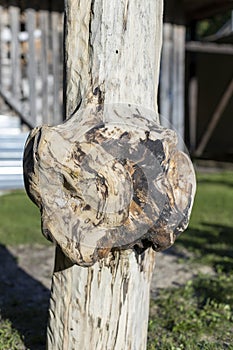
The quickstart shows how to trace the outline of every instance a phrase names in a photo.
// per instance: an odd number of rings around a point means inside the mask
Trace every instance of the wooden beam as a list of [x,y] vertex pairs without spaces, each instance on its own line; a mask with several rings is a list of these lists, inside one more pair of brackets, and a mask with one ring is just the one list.
[[33,124],[36,124],[37,115],[36,102],[36,78],[37,74],[36,63],[35,40],[34,36],[34,32],[36,28],[36,23],[35,10],[31,9],[27,9],[26,13],[27,23],[27,30],[29,35],[29,39],[28,43],[29,47],[27,55],[28,74],[29,86],[29,100],[30,114],[32,121]]
[[[0,87],[2,84],[2,43],[3,45],[2,41],[1,34],[0,37]],[[3,14],[3,8],[4,7],[0,6],[0,33],[2,33],[3,23],[2,24],[3,20],[2,22]]]
[[183,144],[185,119],[184,114],[184,93],[185,71],[185,36],[186,30],[185,26],[181,25],[174,25],[173,36],[173,56],[172,73],[173,77],[172,81],[173,91],[173,97],[172,120],[172,126],[178,134],[180,138],[180,143],[180,147],[184,147],[181,144],[182,142]]
[[16,113],[21,119],[23,123],[23,124],[27,125],[30,129],[36,126],[33,122],[30,117],[29,111],[24,109],[22,109],[22,104],[12,98],[12,95],[1,87],[0,88],[0,95],[4,100]]
[[172,55],[173,43],[172,39],[173,25],[169,23],[164,23],[163,28],[163,44],[162,53],[161,68],[160,91],[160,112],[161,124],[165,127],[169,128],[171,124],[172,104],[171,91],[171,87]]
[[233,45],[231,44],[221,44],[206,42],[201,42],[191,41],[186,43],[186,51],[193,52],[214,54],[218,54],[233,55]]
[[214,113],[209,124],[209,125],[204,134],[195,153],[196,156],[201,156],[209,140],[225,109],[233,93],[233,79],[232,79],[216,108]]
[[19,23],[20,17],[19,8],[14,6],[9,7],[10,17],[10,25],[12,37],[11,40],[11,88],[12,94],[14,99],[19,100],[20,98],[20,89],[21,75],[20,54],[20,49],[18,36],[20,29],[20,21]]
[[185,26],[179,25],[174,25],[169,23],[165,23],[163,28],[164,38],[161,69],[160,94],[160,104],[161,122],[163,126],[167,127],[174,128],[183,139],[184,136],[184,78],[185,74],[184,70],[185,52]]
[[43,123],[48,124],[52,121],[51,120],[49,113],[48,94],[48,86],[49,64],[48,58],[49,52],[49,13],[46,11],[41,11],[40,14],[40,23],[42,32],[41,43],[41,67],[42,89],[42,102],[43,108],[42,113]]
[[59,33],[58,29],[59,25],[59,14],[55,12],[51,12],[51,20],[52,42],[52,62],[53,84],[53,124],[57,124],[61,122],[62,120],[62,112],[59,101],[60,85],[60,77],[61,69],[60,71],[61,63],[61,49],[59,41]]
[[190,150],[193,151],[196,149],[196,133],[197,119],[197,115],[198,95],[198,84],[197,77],[193,76],[190,81],[189,84],[189,128],[190,146]]

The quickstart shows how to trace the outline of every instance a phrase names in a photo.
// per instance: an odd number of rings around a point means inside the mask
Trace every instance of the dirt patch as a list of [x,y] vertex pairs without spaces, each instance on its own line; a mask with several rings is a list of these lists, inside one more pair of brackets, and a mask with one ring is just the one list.
[[18,267],[23,270],[27,274],[42,284],[46,288],[50,289],[51,285],[51,280],[54,263],[55,253],[55,248],[53,245],[47,246],[37,244],[32,246],[30,245],[20,245],[16,247],[8,247],[9,251],[17,260]]
[[18,331],[23,340],[25,347],[19,347],[18,350],[24,350],[28,349],[39,350],[45,349],[45,342],[47,318],[50,290],[49,292],[52,265],[50,266],[50,261],[45,260],[49,257],[50,250],[45,247],[41,248],[37,246],[35,247],[22,246],[15,248],[10,248],[0,245],[0,310],[1,318],[10,321],[14,330]]
[[[189,263],[190,257],[191,259],[191,254],[184,250],[182,252],[178,252],[174,247],[162,253],[157,253],[156,264],[152,280],[151,291],[151,297],[155,299],[159,290],[165,288],[179,287],[183,285],[190,280],[191,280],[199,273],[213,275],[214,271],[211,267],[202,265],[194,265]],[[183,262],[179,261],[182,259]]]
[[[175,287],[181,286],[200,272],[209,274],[213,274],[211,267],[201,265],[199,266],[192,266],[186,262],[190,258],[190,254],[185,251],[178,253],[173,247],[165,252],[161,253],[157,253],[156,260],[156,264],[153,276],[151,289],[152,293],[152,297],[156,293],[156,289]],[[9,252],[17,261],[17,266],[29,276],[41,283],[46,288],[50,289],[55,253],[55,248],[53,245],[49,246],[37,245],[30,246],[26,245],[22,245],[15,247],[8,247]],[[11,275],[10,270],[15,267],[10,264],[7,267],[8,274]],[[184,262],[179,262],[182,257]]]

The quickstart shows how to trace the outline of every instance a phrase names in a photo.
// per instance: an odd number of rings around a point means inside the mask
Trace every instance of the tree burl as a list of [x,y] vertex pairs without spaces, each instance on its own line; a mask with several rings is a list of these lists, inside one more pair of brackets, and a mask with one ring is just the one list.
[[195,175],[191,161],[185,153],[178,150],[178,141],[175,131],[161,127],[153,118],[145,117],[138,108],[129,106],[123,112],[114,105],[110,107],[93,105],[86,110],[81,110],[63,124],[55,127],[43,126],[32,130],[27,141],[24,156],[24,173],[26,189],[30,197],[41,210],[43,234],[58,245],[72,262],[82,266],[91,266],[97,261],[108,256],[109,252],[115,250],[134,249],[141,253],[150,246],[156,251],[163,250],[171,246],[179,234],[187,227],[195,193]]

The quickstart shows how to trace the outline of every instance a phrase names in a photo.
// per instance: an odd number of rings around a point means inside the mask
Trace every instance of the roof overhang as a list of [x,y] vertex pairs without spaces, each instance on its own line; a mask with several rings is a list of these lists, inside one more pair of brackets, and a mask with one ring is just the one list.
[[229,10],[233,10],[233,0],[183,0],[184,6],[184,10],[187,23],[188,22],[195,20],[199,20],[204,19],[210,17],[219,13],[225,12]]
[[165,8],[164,12],[165,16],[164,20],[169,23],[184,24],[182,25],[188,24],[193,21],[195,21],[211,17],[219,13],[223,13],[229,10],[233,10],[233,0],[164,0]]

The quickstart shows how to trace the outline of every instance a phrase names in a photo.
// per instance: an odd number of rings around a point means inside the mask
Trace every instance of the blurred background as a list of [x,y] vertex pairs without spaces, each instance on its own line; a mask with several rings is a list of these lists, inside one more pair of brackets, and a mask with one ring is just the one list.
[[[165,253],[158,255],[151,291],[152,298],[149,330],[148,349],[233,349],[232,330],[233,260],[233,139],[233,2],[229,0],[166,0],[164,13],[163,44],[158,102],[162,125],[174,128],[184,140],[196,168],[198,185],[196,199],[189,228],[177,241],[176,245]],[[24,145],[29,132],[33,127],[44,124],[54,125],[63,122],[63,17],[64,5],[62,0],[0,1],[0,235],[0,350],[29,349],[45,349],[45,333],[50,284],[53,265],[54,248],[50,246],[40,233],[40,216],[38,210],[25,195],[23,183],[22,157]]]

